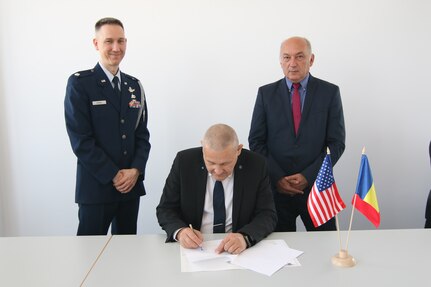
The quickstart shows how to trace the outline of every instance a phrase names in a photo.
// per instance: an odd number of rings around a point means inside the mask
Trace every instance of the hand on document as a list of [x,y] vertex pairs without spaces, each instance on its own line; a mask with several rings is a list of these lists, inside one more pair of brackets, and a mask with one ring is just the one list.
[[296,258],[304,252],[289,248],[284,240],[264,240],[238,255],[233,255],[226,252],[219,254],[215,251],[216,247],[221,245],[221,240],[211,240],[202,242],[202,249],[190,249],[180,248],[181,260],[181,272],[211,271],[217,271],[233,269],[247,269],[270,276],[280,269],[285,266],[300,266],[299,262]]
[[[244,238],[242,234],[238,233],[228,233],[226,237],[222,240],[215,250],[215,253],[219,254],[225,252],[232,254],[238,254],[245,250],[247,246]],[[180,244],[183,248],[191,249],[202,248],[204,238],[201,232],[193,228],[191,224],[188,228],[184,228],[179,231],[177,235],[177,239]]]
[[216,249],[215,252],[219,254],[225,251],[231,254],[239,254],[246,249],[247,246],[244,238],[242,234],[238,233],[228,233],[227,235],[221,242]]

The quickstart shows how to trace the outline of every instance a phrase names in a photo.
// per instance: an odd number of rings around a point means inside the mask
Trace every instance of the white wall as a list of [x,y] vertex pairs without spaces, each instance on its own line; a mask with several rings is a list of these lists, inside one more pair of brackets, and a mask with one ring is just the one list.
[[[122,1],[58,1],[1,0],[0,5],[0,160],[0,236],[74,235],[77,227],[77,207],[74,201],[75,169],[76,160],[71,150],[65,129],[63,108],[66,80],[72,72],[93,67],[99,58],[92,46],[93,25],[100,17],[115,16],[124,22],[128,39],[128,50],[121,69],[141,79],[146,90],[149,109],[152,148],[145,183],[149,194],[143,198],[139,218],[139,233],[161,232],[154,212],[176,151],[198,145],[202,135],[209,125],[218,122],[228,123],[237,129],[241,141],[248,147],[247,138],[257,87],[283,77],[278,62],[279,43],[285,38],[294,35],[303,35],[311,40],[316,58],[311,74],[340,85],[343,100],[347,133],[346,151],[333,171],[344,202],[349,203],[355,189],[362,146],[366,146],[374,177],[382,216],[381,228],[423,228],[426,195],[431,185],[428,146],[430,139],[430,97],[428,91],[431,43],[429,11],[431,7],[428,1],[353,0],[261,1],[204,0]],[[374,227],[356,212],[353,229],[370,229]],[[340,214],[341,228],[346,229],[351,207],[348,203],[348,208]]]

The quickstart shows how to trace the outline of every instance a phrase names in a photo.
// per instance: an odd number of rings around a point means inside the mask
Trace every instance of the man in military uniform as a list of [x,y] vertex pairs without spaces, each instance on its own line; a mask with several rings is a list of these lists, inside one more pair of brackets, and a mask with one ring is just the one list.
[[149,134],[147,127],[148,113],[143,88],[137,79],[120,71],[119,65],[125,54],[127,41],[122,22],[114,18],[103,18],[96,23],[93,43],[100,56],[99,62],[93,69],[79,72],[70,76],[67,85],[64,105],[66,126],[73,151],[77,157],[77,171],[75,200],[79,206],[79,218],[78,235],[106,235],[111,224],[111,234],[136,234],[140,195],[146,195],[143,182],[150,149]]

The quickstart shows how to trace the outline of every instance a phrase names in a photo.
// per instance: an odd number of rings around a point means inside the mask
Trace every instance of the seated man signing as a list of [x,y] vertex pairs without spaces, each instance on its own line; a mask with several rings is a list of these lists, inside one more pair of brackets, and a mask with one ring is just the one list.
[[242,149],[243,145],[239,143],[236,133],[231,127],[223,124],[217,124],[210,127],[205,134],[200,147],[180,151],[176,157],[166,181],[157,211],[158,222],[167,235],[167,242],[179,241],[184,248],[197,248],[203,243],[203,234],[214,233],[228,233],[215,251],[220,253],[224,251],[237,255],[247,248],[252,246],[264,238],[275,229],[277,218],[270,186],[269,178],[265,159],[258,154]]

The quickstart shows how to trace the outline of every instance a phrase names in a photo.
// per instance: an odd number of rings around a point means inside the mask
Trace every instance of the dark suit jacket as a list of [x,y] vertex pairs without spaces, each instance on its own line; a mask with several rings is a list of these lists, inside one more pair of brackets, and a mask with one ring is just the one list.
[[341,156],[345,148],[345,132],[343,111],[339,88],[335,85],[314,77],[310,75],[307,87],[306,96],[302,112],[301,120],[297,136],[295,137],[292,113],[288,88],[284,78],[278,81],[259,88],[253,114],[249,136],[249,143],[250,149],[267,157],[271,180],[274,187],[278,180],[285,176],[300,173],[307,179],[310,188],[313,185],[326,153],[326,147],[330,148],[332,164],[335,164]]
[[[144,93],[138,80],[131,76],[121,73],[121,100],[115,93],[112,86],[102,68],[98,65],[93,69],[76,73],[68,79],[64,105],[66,126],[73,151],[77,157],[76,203],[109,203],[136,198],[146,193],[142,182],[144,178],[146,163],[150,152],[149,133],[147,126],[147,111]],[[136,185],[131,192],[124,194],[119,193],[113,186],[112,180],[121,168],[137,168],[141,174]],[[134,98],[142,104],[140,109],[136,104],[134,108],[128,106]]]
[[[208,172],[203,161],[202,148],[192,148],[178,153],[175,159],[164,187],[160,202],[157,208],[157,215],[160,226],[167,232],[167,241],[174,241],[173,236],[174,232],[180,228],[186,227],[191,223],[198,231],[201,227],[205,198]],[[259,155],[243,149],[234,168],[234,176],[232,222],[232,232],[242,232],[250,236],[257,242],[264,238],[273,231],[276,225],[277,218],[270,186],[265,159]]]

